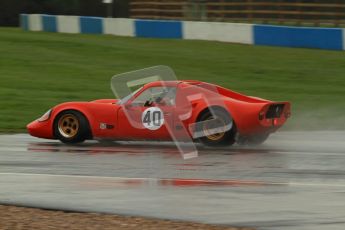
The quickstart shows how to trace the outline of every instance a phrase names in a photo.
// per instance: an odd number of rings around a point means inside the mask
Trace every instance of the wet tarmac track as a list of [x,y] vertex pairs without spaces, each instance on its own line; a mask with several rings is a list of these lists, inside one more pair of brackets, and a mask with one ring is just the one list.
[[46,208],[93,212],[100,212],[195,221],[236,226],[251,226],[260,229],[345,229],[345,132],[328,132],[282,132],[275,134],[261,147],[243,147],[235,146],[216,149],[198,146],[199,158],[183,160],[173,143],[122,142],[118,143],[100,143],[93,141],[78,145],[68,146],[58,142],[33,138],[23,134],[0,136],[0,203],[21,205]]

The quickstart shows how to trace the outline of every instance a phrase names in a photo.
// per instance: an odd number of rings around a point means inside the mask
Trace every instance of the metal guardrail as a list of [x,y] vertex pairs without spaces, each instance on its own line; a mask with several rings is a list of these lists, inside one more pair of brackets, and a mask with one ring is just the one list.
[[282,24],[305,24],[318,26],[324,24],[326,25],[339,26],[345,25],[345,1],[343,0],[251,0],[215,0],[211,1],[203,0],[132,0],[130,3],[130,15],[132,18],[151,19],[167,19],[184,20],[205,21],[246,22]]

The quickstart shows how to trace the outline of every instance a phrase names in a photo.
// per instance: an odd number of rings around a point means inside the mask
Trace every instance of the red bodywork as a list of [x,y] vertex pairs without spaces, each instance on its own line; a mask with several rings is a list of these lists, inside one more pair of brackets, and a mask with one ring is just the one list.
[[[69,102],[60,104],[52,108],[49,119],[42,121],[37,120],[27,125],[27,129],[32,136],[50,139],[55,139],[53,128],[53,124],[57,115],[63,111],[68,110],[75,110],[80,112],[88,119],[93,139],[100,139],[129,140],[172,140],[166,124],[157,130],[150,130],[143,127],[134,127],[129,120],[125,111],[130,112],[132,120],[138,119],[138,124],[140,124],[141,115],[145,107],[139,106],[140,107],[131,106],[131,101],[138,96],[145,90],[151,87],[163,86],[166,87],[176,87],[176,99],[174,106],[159,106],[164,113],[166,122],[171,125],[174,130],[175,135],[184,135],[183,130],[187,130],[192,137],[192,132],[188,127],[197,121],[199,115],[210,107],[220,107],[226,110],[232,117],[237,129],[238,135],[251,135],[274,132],[284,124],[290,115],[290,102],[274,102],[263,99],[243,95],[216,85],[203,82],[193,81],[155,81],[157,82],[148,83],[125,104],[117,104],[118,100],[114,99],[105,99],[88,102]],[[274,113],[277,106],[282,110],[277,114]],[[193,97],[193,95],[202,95],[202,97]],[[105,129],[101,124],[107,124]],[[182,125],[187,129],[180,129]]]

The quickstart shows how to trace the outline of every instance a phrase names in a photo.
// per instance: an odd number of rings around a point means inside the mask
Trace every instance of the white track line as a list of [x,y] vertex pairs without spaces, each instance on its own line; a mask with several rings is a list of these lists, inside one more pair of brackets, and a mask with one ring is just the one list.
[[[163,180],[175,180],[176,178],[135,178],[103,176],[76,175],[72,175],[50,174],[46,174],[24,173],[0,173],[0,175],[7,176],[11,175],[14,176],[38,176],[55,177],[78,178],[83,178],[88,179],[86,178],[99,179],[103,179],[120,180],[118,181],[125,180],[139,180],[151,182]],[[306,187],[326,187],[341,188],[345,188],[345,181],[344,184],[330,183],[315,183],[293,182],[272,182],[258,181],[258,183],[262,183],[264,185],[262,186],[269,185],[285,186]],[[182,180],[208,181],[212,182],[213,180],[214,182],[221,181],[242,181],[242,180],[234,179],[204,179],[184,178],[177,178]],[[254,180],[244,180],[243,179],[243,184],[249,184]]]

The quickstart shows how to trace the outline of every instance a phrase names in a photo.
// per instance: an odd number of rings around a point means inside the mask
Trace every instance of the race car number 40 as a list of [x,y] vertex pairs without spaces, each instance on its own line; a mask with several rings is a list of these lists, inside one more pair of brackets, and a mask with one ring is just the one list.
[[164,117],[163,113],[161,109],[157,107],[150,107],[145,110],[142,115],[142,122],[145,128],[149,129],[150,130],[156,130],[160,128],[164,123]]

